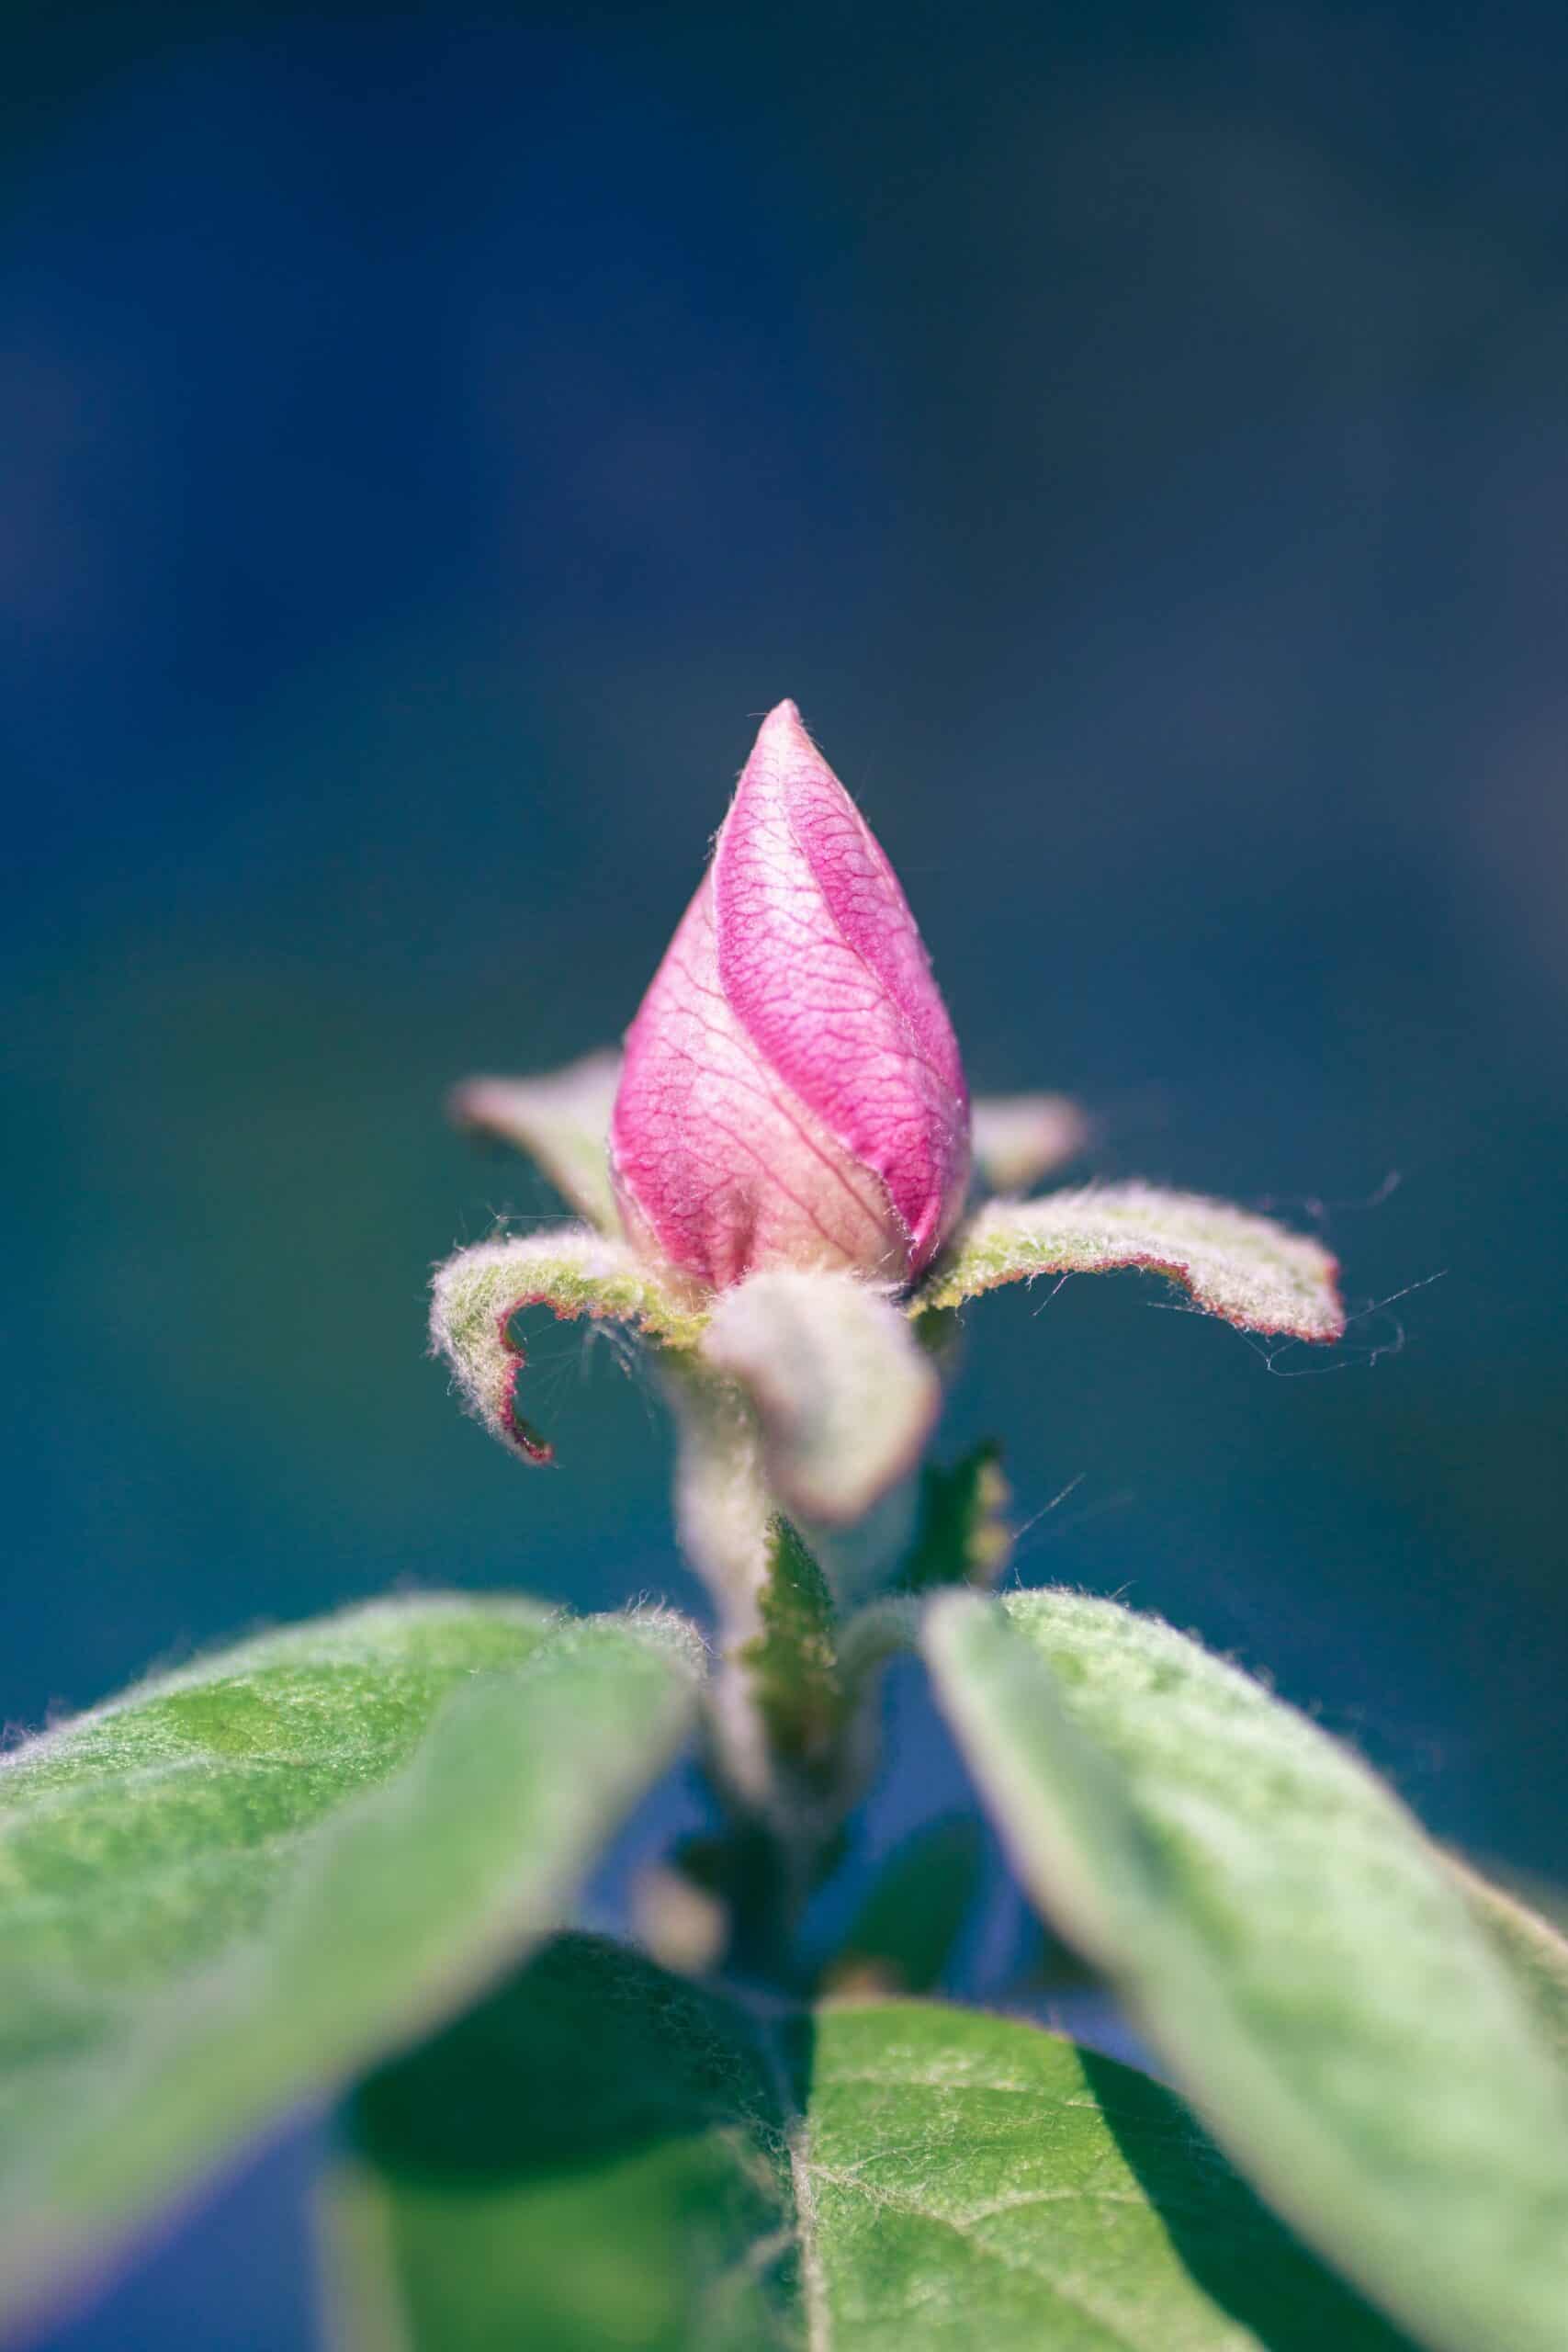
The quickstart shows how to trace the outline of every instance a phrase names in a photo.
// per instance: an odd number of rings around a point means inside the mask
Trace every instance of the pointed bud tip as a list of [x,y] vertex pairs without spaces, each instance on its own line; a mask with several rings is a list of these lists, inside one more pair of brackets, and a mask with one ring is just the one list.
[[804,748],[814,753],[816,750],[795,700],[786,697],[772,707],[761,721],[750,758],[762,753],[780,753]]

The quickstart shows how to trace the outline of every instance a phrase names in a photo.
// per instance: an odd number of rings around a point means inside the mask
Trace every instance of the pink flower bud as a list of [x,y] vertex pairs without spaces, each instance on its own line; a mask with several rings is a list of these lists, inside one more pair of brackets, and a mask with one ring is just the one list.
[[720,1288],[772,1265],[844,1267],[900,1285],[920,1272],[948,1235],[962,1206],[970,1168],[969,1102],[956,1043],[913,918],[887,859],[786,700],[763,721],[704,878],[631,1026],[611,1131],[612,1170],[626,1228],[637,1248]]

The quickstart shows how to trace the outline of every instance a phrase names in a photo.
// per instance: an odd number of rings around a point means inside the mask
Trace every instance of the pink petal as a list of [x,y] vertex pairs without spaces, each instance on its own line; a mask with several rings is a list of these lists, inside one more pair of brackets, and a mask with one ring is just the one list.
[[909,1235],[909,1271],[918,1272],[940,1246],[960,1210],[969,1173],[969,1104],[957,1044],[912,914],[890,865],[849,797],[807,735],[794,702],[784,701],[764,721],[716,845],[713,874],[719,978],[729,1007],[765,1059],[857,1161],[879,1174]]
[[956,1044],[908,906],[882,852],[804,730],[793,703],[783,703],[763,724],[702,884],[632,1025],[611,1128],[612,1171],[628,1235],[639,1248],[722,1288],[765,1266],[841,1267],[897,1284],[929,1261],[958,1216],[969,1174],[969,1109]]
[[897,1283],[908,1272],[908,1237],[879,1178],[855,1161],[766,1064],[738,1023],[719,988],[709,876],[705,877],[657,973],[626,1040],[626,1064],[611,1126],[612,1170],[629,1238],[647,1254],[661,1256],[715,1287],[727,1287],[760,1266],[781,1263],[879,1270]]

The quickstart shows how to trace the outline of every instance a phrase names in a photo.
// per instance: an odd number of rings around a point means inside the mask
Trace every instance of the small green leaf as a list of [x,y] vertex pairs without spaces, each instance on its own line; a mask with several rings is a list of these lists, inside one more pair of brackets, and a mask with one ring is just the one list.
[[985,1848],[979,1823],[971,1815],[954,1815],[928,1824],[907,1838],[886,1860],[824,1977],[828,1990],[863,1999],[871,1994],[918,1996],[939,1985],[971,1916],[981,1881]]
[[836,1650],[836,1612],[823,1572],[800,1536],[786,1520],[775,1518],[772,1526],[770,1570],[759,1600],[763,1631],[736,1653],[736,1664],[747,1674],[773,1752],[808,1781],[830,1770],[850,1706]]
[[705,1361],[741,1386],[758,1415],[766,1476],[784,1510],[808,1523],[840,1527],[860,1520],[917,1465],[941,1402],[938,1378],[904,1317],[888,1299],[852,1275],[779,1269],[755,1275],[720,1295],[700,1350]]
[[950,1468],[929,1463],[922,1470],[919,1512],[915,1542],[897,1580],[901,1591],[919,1593],[948,1584],[994,1585],[1006,1566],[1011,1551],[1011,1534],[1005,1515],[1011,1494],[1000,1466],[999,1449],[991,1442],[982,1442]]
[[998,1201],[979,1209],[909,1304],[911,1314],[948,1307],[1002,1284],[1040,1275],[1135,1269],[1163,1274],[1187,1291],[1198,1307],[1247,1330],[1325,1343],[1340,1338],[1346,1326],[1335,1261],[1319,1242],[1223,1203],[1135,1182],[1052,1193],[1031,1203]]
[[931,1606],[926,1645],[938,1691],[1021,1871],[1048,1917],[1116,1983],[1139,2023],[1235,2159],[1295,2227],[1436,2352],[1561,2352],[1568,2300],[1568,2102],[1549,2046],[1441,1857],[1396,1799],[1352,1756],[1249,1679],[1165,1626],[1102,1600],[1030,1591],[998,1601],[947,1595]]
[[433,1599],[376,1606],[254,1641],[146,1686],[19,1750],[0,1770],[0,2320],[42,2299],[64,2272],[100,2257],[130,2226],[299,2098],[326,2089],[449,2013],[566,1912],[581,1870],[670,1757],[691,1712],[700,1644],[672,1618],[569,1620],[524,1601]]
[[680,1301],[637,1260],[626,1247],[581,1227],[562,1227],[518,1238],[495,1240],[463,1250],[439,1268],[434,1280],[430,1325],[432,1351],[447,1362],[468,1409],[502,1442],[531,1463],[547,1463],[553,1450],[517,1411],[516,1388],[527,1355],[513,1327],[514,1317],[528,1306],[547,1306],[558,1317],[621,1321],[677,1349],[695,1345],[706,1317]]
[[972,1106],[972,1142],[976,1172],[982,1185],[990,1192],[1011,1195],[1024,1193],[1047,1175],[1078,1157],[1089,1140],[1089,1122],[1080,1106],[1065,1096],[1044,1093],[976,1099]]
[[620,1053],[608,1048],[590,1055],[556,1072],[528,1079],[473,1078],[454,1091],[450,1109],[455,1121],[470,1131],[500,1140],[533,1159],[570,1206],[607,1236],[620,1238],[622,1226],[609,1175],[608,1141],[610,1120],[622,1067]]
[[489,2004],[366,2086],[349,2115],[350,2147],[324,2212],[335,2345],[348,2352],[1395,2352],[1396,2338],[1299,2249],[1237,2179],[1176,2098],[1139,2074],[1023,2023],[921,2003],[832,2006],[762,2022],[615,1948],[572,1937],[551,1946]]

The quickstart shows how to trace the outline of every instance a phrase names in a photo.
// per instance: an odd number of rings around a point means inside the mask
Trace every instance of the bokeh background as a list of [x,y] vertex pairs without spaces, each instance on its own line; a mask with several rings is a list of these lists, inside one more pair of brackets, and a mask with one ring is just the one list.
[[[647,1385],[604,1344],[543,1334],[531,1394],[561,1466],[530,1477],[458,1416],[422,1347],[426,1269],[456,1242],[552,1206],[522,1163],[481,1157],[443,1125],[443,1091],[468,1070],[547,1069],[619,1033],[691,889],[758,713],[793,694],[904,876],[981,1089],[1066,1088],[1097,1114],[1093,1167],[1210,1189],[1324,1223],[1361,1315],[1335,1358],[1267,1354],[1129,1280],[1007,1294],[976,1308],[949,1434],[1004,1438],[1024,1534],[1017,1573],[1125,1594],[1260,1668],[1387,1769],[1439,1833],[1523,1869],[1562,1869],[1568,1125],[1568,183],[1562,10],[1404,5],[852,6],[29,7],[10,0],[0,103],[0,711],[8,798],[3,1032],[10,1365],[0,1714],[25,1728],[214,1637],[407,1585],[518,1586],[596,1607],[644,1591],[693,1601],[665,1521],[668,1441]],[[50,2352],[305,2342],[307,2138],[297,2133],[200,2211]],[[955,1797],[953,1761],[906,1689],[910,1770],[878,1833]]]

